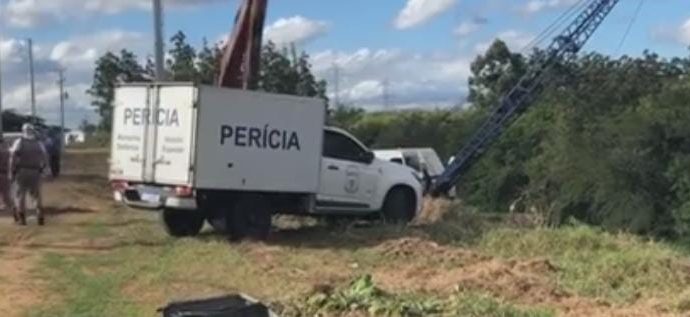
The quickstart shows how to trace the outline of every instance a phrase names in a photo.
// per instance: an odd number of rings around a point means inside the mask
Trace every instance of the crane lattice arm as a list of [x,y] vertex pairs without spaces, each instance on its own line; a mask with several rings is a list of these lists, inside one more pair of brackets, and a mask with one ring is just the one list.
[[268,0],[244,0],[237,13],[235,20],[235,25],[233,30],[229,36],[220,61],[220,72],[216,84],[222,87],[254,90],[256,87],[259,71],[263,30],[267,10]]
[[437,180],[432,190],[433,196],[438,196],[446,193],[458,182],[460,178],[482,154],[521,113],[532,104],[541,91],[547,73],[554,64],[560,61],[569,61],[574,59],[578,53],[620,0],[593,0],[564,31],[556,37],[547,49],[545,57],[541,62],[530,68],[527,72],[509,92],[502,97],[498,106],[493,109],[488,118],[480,127],[461,150],[454,156],[454,160]]

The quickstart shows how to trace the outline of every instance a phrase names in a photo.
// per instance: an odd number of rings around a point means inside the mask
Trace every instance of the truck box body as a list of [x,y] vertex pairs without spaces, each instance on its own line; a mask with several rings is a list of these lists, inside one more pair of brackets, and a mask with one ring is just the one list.
[[180,83],[168,84],[136,84],[117,87],[115,91],[110,179],[138,183],[178,186],[189,186],[200,189],[216,189],[246,191],[264,191],[294,193],[314,193],[318,191],[325,111],[323,100]]

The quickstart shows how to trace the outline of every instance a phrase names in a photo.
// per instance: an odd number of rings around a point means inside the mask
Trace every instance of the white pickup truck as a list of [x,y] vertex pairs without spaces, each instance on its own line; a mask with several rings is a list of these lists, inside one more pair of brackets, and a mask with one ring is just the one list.
[[114,191],[114,199],[132,207],[160,210],[163,224],[171,236],[192,236],[198,234],[206,220],[215,228],[236,239],[247,237],[264,240],[270,231],[272,214],[280,213],[319,216],[383,216],[387,221],[407,222],[413,219],[422,207],[422,183],[411,168],[379,159],[359,141],[345,131],[324,126],[325,104],[323,100],[182,83],[122,85],[116,88],[113,112],[113,127],[109,177]]

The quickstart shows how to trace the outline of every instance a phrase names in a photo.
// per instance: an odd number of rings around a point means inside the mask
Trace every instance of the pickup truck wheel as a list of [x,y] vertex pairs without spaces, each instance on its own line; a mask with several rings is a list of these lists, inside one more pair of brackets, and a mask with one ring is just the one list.
[[164,209],[161,213],[161,220],[166,231],[170,236],[177,237],[185,237],[198,235],[202,228],[204,221],[204,217],[200,213],[193,211],[187,211],[171,209]]
[[386,223],[398,224],[410,222],[414,217],[416,207],[415,204],[415,197],[410,189],[403,187],[396,187],[391,190],[386,197],[382,210],[383,217]]
[[245,238],[262,241],[267,239],[270,233],[272,222],[272,214],[271,205],[267,199],[261,195],[242,195],[235,204],[235,208],[231,211],[231,221],[227,224],[231,227],[228,233],[230,240],[240,240]]

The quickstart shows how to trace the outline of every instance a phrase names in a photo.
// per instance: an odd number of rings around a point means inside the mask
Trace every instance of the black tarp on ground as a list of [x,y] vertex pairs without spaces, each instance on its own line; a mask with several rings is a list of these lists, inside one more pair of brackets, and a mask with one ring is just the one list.
[[229,295],[227,296],[217,297],[205,299],[187,301],[171,302],[165,307],[158,310],[163,313],[163,317],[260,317],[278,317],[273,313],[264,305],[252,299],[245,295]]

